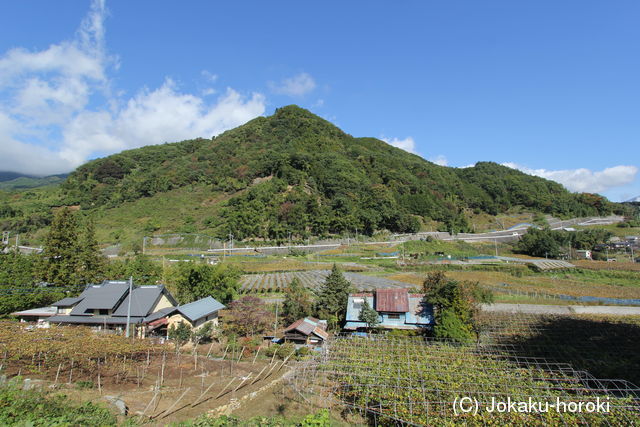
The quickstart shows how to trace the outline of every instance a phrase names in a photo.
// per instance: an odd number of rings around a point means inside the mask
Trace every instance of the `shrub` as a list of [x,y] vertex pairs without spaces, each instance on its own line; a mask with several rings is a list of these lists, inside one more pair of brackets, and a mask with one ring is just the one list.
[[0,425],[48,426],[53,425],[117,425],[117,419],[108,409],[90,402],[79,404],[72,402],[64,395],[54,395],[50,393],[32,390],[26,391],[21,390],[13,381],[10,385],[0,388]]

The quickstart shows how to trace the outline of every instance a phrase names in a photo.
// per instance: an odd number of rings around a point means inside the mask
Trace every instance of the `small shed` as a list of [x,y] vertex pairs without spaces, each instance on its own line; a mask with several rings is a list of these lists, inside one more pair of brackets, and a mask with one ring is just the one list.
[[11,315],[19,318],[21,322],[39,322],[44,321],[57,314],[57,308],[53,306],[48,307],[42,307],[26,310],[11,313]]
[[300,319],[288,326],[284,331],[284,341],[299,344],[318,346],[323,344],[324,341],[328,338],[328,334],[326,330],[327,326],[326,320],[321,320],[311,317],[305,317],[307,318]]

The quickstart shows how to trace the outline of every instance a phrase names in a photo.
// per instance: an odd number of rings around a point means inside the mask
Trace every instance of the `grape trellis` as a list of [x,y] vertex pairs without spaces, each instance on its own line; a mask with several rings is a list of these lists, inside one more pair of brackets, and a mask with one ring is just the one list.
[[[241,280],[242,285],[241,292],[248,293],[276,292],[283,291],[296,276],[304,286],[312,290],[316,289],[323,283],[330,272],[329,270],[313,270],[307,271],[268,273],[244,275]],[[367,290],[375,288],[406,288],[411,286],[402,282],[350,272],[346,272],[342,274],[349,281],[359,290]]]
[[[430,425],[464,424],[469,425],[546,425],[550,424],[581,425],[633,425],[640,422],[640,389],[626,380],[597,379],[587,372],[551,358],[523,356],[517,345],[504,344],[500,338],[505,332],[504,324],[497,323],[488,328],[488,332],[479,343],[465,344],[422,338],[388,338],[380,335],[360,336],[339,336],[327,342],[322,352],[310,360],[299,364],[290,378],[290,383],[305,401],[321,406],[339,405],[361,413],[373,424]],[[518,402],[564,403],[558,410],[551,407],[546,413],[536,409],[530,412],[488,412],[495,402],[508,402],[508,398]],[[586,410],[597,408],[596,403],[608,402],[609,413]],[[531,328],[531,323],[516,321],[516,327]],[[467,414],[457,405],[466,397],[464,409],[472,409]],[[581,403],[583,410],[572,411]],[[509,327],[508,334],[514,333],[514,327]],[[478,406],[477,415],[474,410],[476,401]]]

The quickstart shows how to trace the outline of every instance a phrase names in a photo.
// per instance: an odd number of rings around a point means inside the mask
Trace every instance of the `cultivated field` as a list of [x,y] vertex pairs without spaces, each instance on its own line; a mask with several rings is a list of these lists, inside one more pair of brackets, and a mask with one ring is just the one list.
[[[314,271],[291,272],[287,272],[263,274],[253,274],[243,276],[241,280],[242,286],[241,291],[244,293],[255,293],[278,292],[284,291],[293,278],[298,278],[305,287],[312,290],[316,290],[326,279],[331,270],[312,270]],[[353,284],[355,288],[361,291],[379,288],[404,288],[408,287],[406,283],[379,277],[374,277],[356,273],[348,272],[342,273],[346,279]]]
[[157,345],[148,340],[130,340],[121,336],[100,334],[83,327],[54,327],[43,329],[26,330],[23,325],[12,322],[3,322],[0,326],[0,369],[3,375],[27,377],[42,382],[42,388],[59,389],[78,400],[104,401],[103,396],[117,396],[125,402],[131,415],[139,415],[143,420],[163,424],[167,422],[191,418],[257,390],[279,379],[286,371],[287,358],[263,357],[256,349],[221,347],[216,343],[203,345],[196,351],[179,352],[172,344]]
[[[627,299],[640,299],[640,278],[637,272],[627,271],[609,271],[601,270],[597,271],[581,269],[542,273],[531,272],[526,269],[522,269],[522,273],[514,274],[508,271],[495,271],[475,269],[447,269],[445,274],[452,279],[474,281],[490,288],[497,293],[522,293],[554,295],[566,295],[578,297],[588,296]],[[407,272],[392,274],[386,278],[417,286],[421,285],[427,272]]]
[[[476,425],[635,425],[640,419],[640,389],[626,380],[599,380],[584,369],[591,366],[599,370],[598,374],[621,374],[627,378],[639,367],[636,349],[631,343],[640,339],[640,328],[635,324],[625,324],[625,331],[605,319],[512,317],[486,319],[485,332],[478,343],[462,344],[419,338],[387,338],[380,336],[361,337],[343,336],[332,340],[321,355],[299,365],[290,381],[303,398],[320,406],[339,405],[368,417],[370,423],[380,425],[451,425],[455,424]],[[554,410],[522,412],[489,412],[493,401],[504,402],[508,400],[571,404],[593,409],[598,401],[609,402],[608,413]],[[615,369],[608,371],[593,363],[597,359]],[[578,327],[582,331],[573,339],[566,339]],[[605,343],[618,343],[610,348],[601,348]],[[461,398],[471,404],[460,407]]]

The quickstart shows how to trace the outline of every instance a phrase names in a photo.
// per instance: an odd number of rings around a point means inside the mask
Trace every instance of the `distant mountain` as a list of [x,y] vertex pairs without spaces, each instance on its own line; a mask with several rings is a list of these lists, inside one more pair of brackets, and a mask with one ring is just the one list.
[[[89,162],[72,173],[61,187],[61,204],[81,205],[83,210],[101,208],[119,208],[118,215],[137,216],[124,212],[123,202],[135,202],[164,194],[171,195],[176,204],[154,203],[152,213],[145,213],[148,228],[153,229],[154,218],[166,217],[165,213],[179,211],[181,224],[170,223],[170,227],[192,231],[205,230],[222,237],[232,233],[237,238],[254,238],[276,239],[285,237],[357,232],[368,234],[384,229],[396,232],[418,231],[426,221],[437,221],[445,229],[459,231],[470,229],[467,219],[470,212],[496,214],[516,206],[553,215],[582,216],[610,213],[616,206],[597,194],[572,194],[559,184],[490,162],[480,162],[473,167],[462,169],[439,166],[374,138],[355,138],[323,119],[296,105],[279,108],[271,117],[260,117],[211,139],[198,139],[131,150]],[[209,194],[208,199],[191,207],[186,205],[197,194]]]
[[42,177],[11,172],[0,172],[0,190],[14,190],[34,188],[60,183],[64,181],[69,174],[65,174],[53,175]]
[[0,182],[9,181],[18,178],[22,177],[26,177],[27,175],[22,174],[14,172],[4,171],[0,171]]
[[635,197],[625,201],[625,203],[640,203],[640,196],[637,196]]

